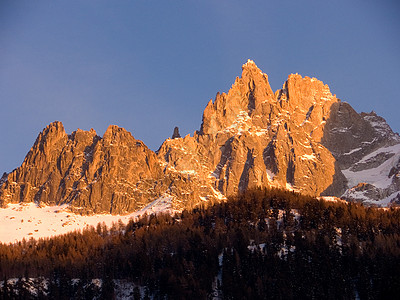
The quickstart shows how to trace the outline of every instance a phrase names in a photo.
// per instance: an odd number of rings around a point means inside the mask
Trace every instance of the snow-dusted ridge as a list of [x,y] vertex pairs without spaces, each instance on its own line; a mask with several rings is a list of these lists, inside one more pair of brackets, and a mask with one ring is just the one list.
[[173,210],[171,204],[173,198],[167,194],[155,200],[144,208],[136,212],[126,215],[122,215],[100,214],[88,216],[84,216],[72,213],[68,210],[68,205],[54,206],[43,206],[39,207],[36,203],[9,204],[7,208],[0,209],[0,243],[12,243],[32,238],[36,239],[50,237],[63,234],[77,230],[81,230],[89,226],[95,226],[99,223],[103,223],[109,227],[114,223],[121,221],[126,224],[130,219],[134,219],[146,214],[150,214],[164,212],[173,213],[178,211]]

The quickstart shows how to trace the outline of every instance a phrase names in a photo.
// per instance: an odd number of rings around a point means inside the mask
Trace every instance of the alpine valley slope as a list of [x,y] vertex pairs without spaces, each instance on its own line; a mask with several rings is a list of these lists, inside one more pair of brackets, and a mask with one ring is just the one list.
[[85,214],[98,213],[124,214],[137,211],[159,198],[170,199],[170,206],[174,211],[193,207],[204,202],[210,203],[223,200],[228,196],[252,187],[280,187],[315,196],[336,196],[352,201],[362,201],[371,205],[387,206],[400,201],[400,136],[393,132],[385,120],[373,112],[358,114],[351,106],[332,95],[328,86],[316,79],[293,74],[289,76],[283,87],[274,93],[269,85],[268,77],[250,60],[242,66],[242,77],[236,79],[228,93],[217,94],[215,101],[210,101],[204,111],[200,130],[181,139],[178,129],[174,129],[174,138],[165,140],[157,152],[153,152],[123,128],[111,124],[101,138],[94,130],[86,131],[79,130],[67,135],[61,122],[53,122],[42,131],[20,167],[8,174],[4,174],[0,181],[0,204],[4,207],[9,203],[32,202],[49,205],[69,204],[73,211]]

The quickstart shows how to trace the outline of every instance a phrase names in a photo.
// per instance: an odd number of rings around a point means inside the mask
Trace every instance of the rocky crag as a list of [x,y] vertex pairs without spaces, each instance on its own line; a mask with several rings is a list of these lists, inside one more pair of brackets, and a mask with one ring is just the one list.
[[330,92],[329,87],[316,79],[292,74],[278,91],[272,92],[267,76],[250,59],[242,68],[242,76],[236,79],[228,93],[217,94],[215,100],[209,102],[204,111],[200,130],[191,135],[181,138],[178,127],[174,129],[172,138],[165,140],[157,152],[153,152],[123,128],[111,125],[101,138],[94,130],[87,131],[77,130],[68,136],[60,122],[55,122],[46,127],[40,134],[20,167],[0,179],[0,204],[27,202],[50,204],[70,204],[71,209],[83,213],[104,213],[122,214],[140,209],[154,201],[169,199],[169,204],[172,209],[192,208],[201,203],[210,203],[223,200],[228,196],[253,187],[280,187],[315,196],[336,196],[352,201],[361,201],[375,205],[389,205],[398,202],[400,197],[400,136],[392,131],[384,119],[373,113],[357,113],[348,103],[343,102]]

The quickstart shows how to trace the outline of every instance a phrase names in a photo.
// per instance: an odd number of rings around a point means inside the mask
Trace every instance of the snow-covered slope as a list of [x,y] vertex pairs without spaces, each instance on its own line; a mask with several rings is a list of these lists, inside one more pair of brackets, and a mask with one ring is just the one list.
[[380,206],[387,206],[392,203],[397,203],[399,200],[400,172],[400,144],[380,148],[365,156],[348,169],[342,171],[348,181],[348,186],[352,187],[346,191],[343,196],[346,200],[360,201]]
[[127,215],[122,215],[100,214],[88,216],[84,216],[72,213],[68,210],[68,205],[54,206],[44,206],[40,207],[34,203],[9,204],[7,208],[0,209],[0,243],[12,243],[31,238],[38,239],[63,234],[77,230],[81,230],[88,226],[95,226],[99,223],[103,223],[109,228],[112,224],[121,221],[126,224],[132,218],[136,218],[147,213],[148,214],[167,212],[171,213],[175,212],[171,207],[172,196],[164,195],[153,202],[141,210]]

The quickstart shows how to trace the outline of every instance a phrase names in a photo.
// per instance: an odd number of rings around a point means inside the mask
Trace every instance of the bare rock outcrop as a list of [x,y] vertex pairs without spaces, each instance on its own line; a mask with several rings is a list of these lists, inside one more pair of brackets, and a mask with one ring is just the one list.
[[172,139],[178,138],[182,137],[181,136],[179,132],[179,128],[177,127],[175,127],[173,132]]
[[96,135],[94,130],[87,131],[77,130],[70,135],[66,134],[60,121],[49,124],[39,135],[34,145],[27,155],[21,167],[8,174],[0,188],[0,197],[2,203],[33,202],[51,204],[71,204],[76,210],[80,210],[84,213],[99,212],[124,213],[136,210],[156,196],[157,192],[152,190],[154,183],[161,176],[162,171],[155,153],[148,149],[141,141],[134,139],[132,135],[124,129],[113,125],[109,127],[102,138]]

